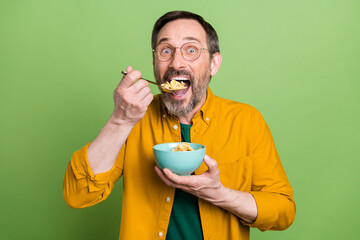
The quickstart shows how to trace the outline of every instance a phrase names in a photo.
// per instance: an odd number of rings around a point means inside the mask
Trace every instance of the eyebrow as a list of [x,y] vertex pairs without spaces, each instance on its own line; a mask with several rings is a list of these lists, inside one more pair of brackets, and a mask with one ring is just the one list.
[[[201,43],[200,39],[199,39],[195,37],[186,37],[182,39],[184,40],[195,41],[199,43]],[[169,38],[161,38],[157,44],[159,44],[163,42],[165,42],[169,40]]]

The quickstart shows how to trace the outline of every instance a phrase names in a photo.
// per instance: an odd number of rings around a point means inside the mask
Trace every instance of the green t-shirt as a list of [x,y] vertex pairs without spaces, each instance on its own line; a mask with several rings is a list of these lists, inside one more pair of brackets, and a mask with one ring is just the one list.
[[[167,234],[166,240],[198,240],[203,239],[200,216],[199,214],[198,199],[193,195],[176,188],[174,201],[169,224]],[[190,133],[191,125],[183,124],[181,122],[181,134],[183,142],[190,142]]]

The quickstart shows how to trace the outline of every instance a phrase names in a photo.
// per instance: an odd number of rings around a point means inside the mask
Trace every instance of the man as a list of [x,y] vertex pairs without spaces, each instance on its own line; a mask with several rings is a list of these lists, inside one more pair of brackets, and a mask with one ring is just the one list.
[[[141,72],[134,70],[130,67],[126,68],[127,73],[114,91],[114,112],[95,140],[74,153],[66,171],[63,191],[65,199],[69,206],[79,208],[91,206],[107,198],[117,180],[123,175],[123,203],[120,239],[249,239],[249,226],[265,230],[282,230],[290,226],[295,217],[295,203],[292,197],[292,190],[282,166],[269,130],[260,113],[250,106],[214,96],[208,86],[212,75],[216,74],[222,62],[216,31],[201,17],[190,12],[177,11],[167,13],[155,23],[152,39],[154,76],[159,84],[173,80],[184,81],[187,89],[180,91],[153,96],[150,92],[147,82],[141,79]],[[152,150],[153,145],[168,142],[178,142],[182,140],[204,144],[208,149],[202,165],[192,176],[178,176],[167,169],[161,170],[156,166]]]

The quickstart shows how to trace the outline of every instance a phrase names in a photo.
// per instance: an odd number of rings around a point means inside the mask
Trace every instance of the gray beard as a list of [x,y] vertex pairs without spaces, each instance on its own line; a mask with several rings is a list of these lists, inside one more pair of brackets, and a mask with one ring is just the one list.
[[[186,75],[190,76],[191,88],[192,94],[192,98],[187,105],[183,106],[185,100],[175,100],[171,98],[171,93],[162,92],[163,99],[166,107],[170,113],[176,116],[184,116],[191,112],[200,102],[202,98],[206,92],[208,85],[210,81],[210,68],[201,76],[201,79],[195,80],[193,76],[188,73],[181,72],[175,73],[165,74],[165,76],[174,74],[175,75]],[[165,82],[165,80],[159,82],[159,76],[155,76],[158,83],[161,82]]]

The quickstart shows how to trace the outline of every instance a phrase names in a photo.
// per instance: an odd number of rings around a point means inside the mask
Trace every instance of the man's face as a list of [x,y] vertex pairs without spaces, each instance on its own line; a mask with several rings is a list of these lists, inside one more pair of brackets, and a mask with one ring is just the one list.
[[184,116],[190,112],[200,103],[204,103],[206,98],[206,90],[210,80],[211,72],[210,56],[208,51],[202,50],[199,58],[193,61],[190,61],[183,58],[181,54],[180,47],[184,44],[190,42],[196,42],[202,47],[207,49],[206,33],[200,24],[194,20],[180,19],[167,23],[160,31],[157,38],[157,44],[162,43],[166,43],[172,45],[173,47],[177,47],[172,59],[163,62],[156,59],[154,59],[154,72],[156,80],[159,83],[170,82],[172,79],[184,81],[188,88],[184,90],[168,93],[162,92],[164,101],[166,106],[171,113],[177,116]]

